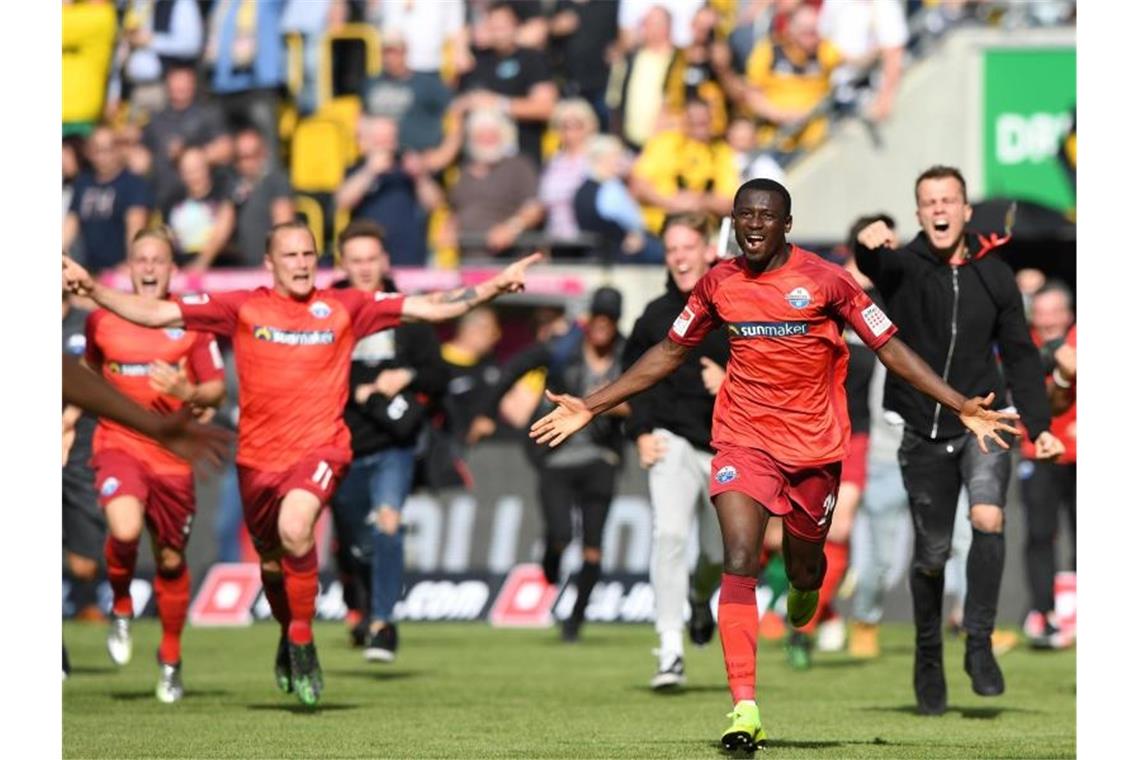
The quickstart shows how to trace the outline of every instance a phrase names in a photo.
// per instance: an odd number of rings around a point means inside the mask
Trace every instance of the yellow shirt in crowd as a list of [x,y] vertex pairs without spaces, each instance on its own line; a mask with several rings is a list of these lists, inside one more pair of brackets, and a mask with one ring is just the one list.
[[89,4],[66,4],[62,9],[62,120],[64,124],[91,124],[99,121],[103,109],[108,77],[116,31],[116,16],[113,3]]
[[[830,78],[833,71],[842,61],[842,54],[833,44],[825,40],[820,43],[815,55],[808,56],[790,47],[776,46],[767,40],[755,46],[747,62],[746,75],[749,84],[760,89],[766,99],[779,108],[799,110],[810,110],[826,97],[830,89]],[[785,150],[815,147],[826,135],[826,119],[813,120],[799,135],[779,148]],[[758,134],[761,147],[767,147],[777,130],[769,127]]]
[[[651,138],[642,151],[633,169],[634,175],[649,182],[657,192],[668,195],[684,190],[699,192],[711,191],[729,198],[733,196],[739,183],[739,175],[732,149],[720,139],[709,143],[689,139],[681,131],[665,131]],[[666,214],[663,208],[643,205],[643,215],[648,231],[658,235]]]

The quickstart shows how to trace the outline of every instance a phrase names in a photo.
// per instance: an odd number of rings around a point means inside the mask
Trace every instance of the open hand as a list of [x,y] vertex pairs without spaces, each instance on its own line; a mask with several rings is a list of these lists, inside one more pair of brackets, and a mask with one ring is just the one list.
[[587,425],[595,415],[585,406],[583,399],[567,394],[555,394],[548,390],[545,393],[547,399],[559,407],[534,423],[530,429],[529,436],[539,444],[547,444],[552,448],[557,446],[570,436]]
[[193,389],[186,372],[187,364],[184,356],[176,366],[161,360],[156,360],[151,363],[149,371],[150,386],[154,389],[184,401],[189,400]]
[[1020,435],[1019,430],[1006,421],[1018,421],[1019,415],[1014,412],[995,411],[988,408],[996,396],[992,392],[984,398],[973,397],[964,404],[959,414],[960,421],[977,437],[979,445],[983,452],[988,453],[986,439],[990,438],[1002,448],[1009,449],[1009,444],[998,435],[999,432],[1006,432],[1016,436]]

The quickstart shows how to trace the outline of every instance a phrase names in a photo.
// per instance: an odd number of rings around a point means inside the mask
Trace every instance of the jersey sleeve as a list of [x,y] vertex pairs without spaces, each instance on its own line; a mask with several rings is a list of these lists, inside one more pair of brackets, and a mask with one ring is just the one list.
[[668,338],[677,344],[691,348],[699,344],[708,333],[722,323],[715,310],[712,298],[714,280],[706,274],[694,288],[684,308],[674,321],[668,333]]
[[188,354],[188,363],[192,378],[198,383],[224,379],[224,365],[218,345],[214,337],[207,332],[199,332]]
[[190,294],[184,295],[175,300],[181,311],[185,329],[229,336],[236,331],[240,306],[252,295],[252,291],[231,291],[231,292]]
[[835,274],[829,286],[829,302],[832,310],[852,328],[867,347],[874,351],[878,350],[897,332],[897,328],[887,316],[862,289],[847,272],[840,270]]
[[354,335],[360,338],[382,330],[392,328],[401,324],[403,305],[406,295],[380,291],[370,294],[351,288],[331,291],[348,309],[351,316]]

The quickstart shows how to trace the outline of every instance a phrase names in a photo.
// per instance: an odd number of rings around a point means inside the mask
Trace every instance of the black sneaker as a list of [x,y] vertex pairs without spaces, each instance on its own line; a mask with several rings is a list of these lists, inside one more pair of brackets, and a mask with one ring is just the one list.
[[713,617],[709,600],[697,601],[690,599],[690,605],[691,611],[688,629],[691,642],[697,646],[706,646],[711,640],[717,626]]
[[947,709],[947,688],[943,669],[942,654],[940,649],[936,654],[916,651],[914,667],[913,682],[918,712],[923,715],[942,715]]
[[579,641],[580,630],[583,620],[577,617],[572,615],[563,621],[561,632],[561,638],[564,642],[571,643]]
[[275,665],[274,669],[275,677],[275,681],[279,689],[285,693],[290,693],[293,691],[291,674],[291,668],[289,656],[289,650],[286,637],[283,632],[279,639],[275,660]]
[[1072,643],[1071,637],[1065,634],[1046,617],[1042,630],[1031,638],[1030,643],[1032,648],[1038,650],[1057,650],[1069,647]]
[[62,646],[62,659],[63,679],[65,679],[71,674],[71,668],[68,653],[65,645]]
[[369,625],[367,620],[361,620],[352,627],[349,631],[350,646],[353,648],[362,648],[366,646],[369,640]]
[[989,636],[982,638],[968,637],[964,664],[966,672],[971,676],[973,692],[982,696],[996,696],[1004,693],[1004,681],[1002,673],[993,654]]
[[289,643],[288,648],[292,686],[300,702],[309,707],[315,706],[319,700],[323,685],[323,678],[314,642],[302,645]]
[[369,632],[364,651],[365,660],[371,662],[393,662],[398,644],[398,634],[395,624],[387,623],[384,627],[373,633]]

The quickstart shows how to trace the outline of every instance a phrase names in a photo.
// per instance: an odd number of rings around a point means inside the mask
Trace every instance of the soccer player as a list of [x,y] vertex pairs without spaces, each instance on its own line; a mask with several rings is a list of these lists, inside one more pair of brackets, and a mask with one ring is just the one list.
[[[163,632],[157,658],[161,674],[155,696],[164,703],[174,703],[182,698],[181,659],[181,634],[189,606],[190,585],[184,554],[196,506],[192,466],[134,430],[109,420],[100,420],[94,432],[92,465],[100,503],[107,519],[109,533],[103,550],[114,599],[107,644],[111,659],[120,667],[131,661],[130,619],[134,616],[130,591],[144,521],[151,536],[156,565],[155,594]],[[189,406],[193,409],[217,408],[224,396],[223,367],[217,343],[208,333],[174,329],[159,330],[141,327],[102,309],[91,313],[86,324],[86,363],[129,398],[148,408]],[[133,238],[126,262],[134,292],[145,300],[167,300],[174,267],[173,242],[162,229],[143,229]]]
[[281,631],[275,664],[276,681],[283,691],[294,691],[303,705],[317,704],[323,683],[312,632],[318,583],[313,529],[322,508],[329,501],[351,459],[349,432],[342,417],[347,398],[350,360],[356,339],[404,321],[446,321],[498,296],[523,289],[526,269],[542,257],[536,253],[521,259],[477,286],[426,295],[367,294],[355,289],[316,289],[318,255],[312,234],[303,222],[275,224],[267,236],[265,267],[272,273],[273,285],[252,290],[183,296],[179,301],[145,299],[137,295],[116,292],[96,283],[82,267],[65,257],[65,277],[74,292],[93,298],[98,304],[139,325],[167,328],[182,327],[232,336],[238,370],[240,414],[237,459],[246,524],[261,561],[263,587]]
[[758,621],[755,592],[758,559],[769,515],[783,516],[783,550],[789,582],[787,618],[794,627],[804,626],[814,615],[826,566],[823,550],[850,433],[843,388],[848,359],[841,328],[846,321],[889,369],[955,412],[986,452],[990,442],[1008,448],[998,431],[1014,433],[1015,413],[988,410],[994,396],[967,399],[950,387],[894,335],[897,329],[844,270],[786,241],[792,225],[790,193],[776,181],[754,178],[737,189],[732,214],[735,236],[744,255],[715,267],[698,282],[667,336],[611,384],[583,399],[547,392],[558,408],[532,425],[530,436],[555,447],[599,414],[677,371],[689,353],[715,326],[726,325],[730,340],[730,360],[714,411],[710,489],[725,547],[718,620],[728,682],[735,705],[720,743],[726,751],[751,751],[767,743],[755,698],[755,664]]

